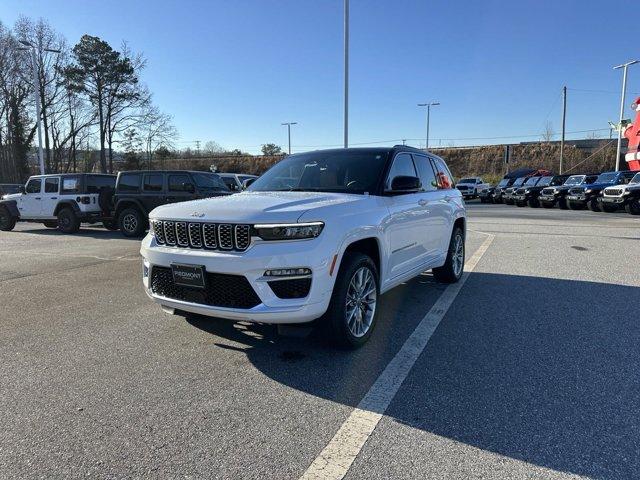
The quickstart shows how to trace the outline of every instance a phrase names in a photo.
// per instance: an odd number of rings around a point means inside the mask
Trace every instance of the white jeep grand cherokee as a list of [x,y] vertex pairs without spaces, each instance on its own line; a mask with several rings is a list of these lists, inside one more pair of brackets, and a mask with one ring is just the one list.
[[389,148],[342,149],[319,151],[289,156],[270,169],[244,192],[230,196],[199,200],[158,207],[150,213],[150,232],[142,243],[143,281],[147,294],[171,314],[193,313],[222,318],[278,324],[306,323],[321,318],[336,340],[346,346],[359,346],[369,338],[375,324],[376,307],[379,295],[431,268],[437,280],[454,283],[462,277],[464,263],[465,209],[461,194],[454,186],[451,174],[441,158],[410,147],[397,146]]

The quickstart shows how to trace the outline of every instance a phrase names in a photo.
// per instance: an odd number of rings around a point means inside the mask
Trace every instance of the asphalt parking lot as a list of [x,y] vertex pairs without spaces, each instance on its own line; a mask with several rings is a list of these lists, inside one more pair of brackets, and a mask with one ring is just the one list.
[[[139,242],[99,228],[84,229],[77,235],[64,235],[33,224],[19,224],[14,232],[0,232],[0,478],[152,477],[157,478],[300,478],[327,445],[445,290],[426,273],[384,295],[373,340],[356,352],[336,351],[315,334],[305,338],[280,337],[272,327],[207,320],[192,320],[166,315],[144,295],[140,279]],[[469,205],[468,259],[489,238],[493,239],[421,352],[376,427],[357,454],[344,478],[637,478],[640,474],[640,329],[637,312],[640,293],[636,251],[640,246],[640,219],[629,215],[522,208],[474,203]]]

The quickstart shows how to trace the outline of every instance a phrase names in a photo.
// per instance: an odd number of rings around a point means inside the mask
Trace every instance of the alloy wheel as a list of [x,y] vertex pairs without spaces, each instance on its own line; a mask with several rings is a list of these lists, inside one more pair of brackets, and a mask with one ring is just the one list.
[[358,269],[352,277],[347,291],[346,302],[346,322],[350,332],[355,337],[363,337],[369,330],[373,322],[377,301],[377,286],[372,271],[367,267],[363,266]]
[[464,263],[464,242],[462,234],[457,234],[454,239],[454,243],[453,247],[452,258],[453,268],[455,276],[458,277],[461,275]]
[[132,214],[127,214],[123,219],[123,226],[126,231],[131,232],[135,231],[137,227],[138,221],[137,223],[137,218]]

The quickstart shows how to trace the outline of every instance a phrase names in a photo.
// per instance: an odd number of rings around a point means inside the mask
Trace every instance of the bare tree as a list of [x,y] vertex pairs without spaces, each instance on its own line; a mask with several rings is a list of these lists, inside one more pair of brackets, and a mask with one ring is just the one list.
[[150,106],[145,110],[143,118],[140,124],[141,136],[143,139],[149,169],[151,166],[155,152],[162,147],[169,149],[174,149],[174,143],[178,137],[178,132],[172,122],[172,117],[166,113],[162,113],[156,106]]
[[545,125],[544,129],[542,133],[542,141],[548,143],[552,141],[555,135],[555,133],[551,122],[547,121]]

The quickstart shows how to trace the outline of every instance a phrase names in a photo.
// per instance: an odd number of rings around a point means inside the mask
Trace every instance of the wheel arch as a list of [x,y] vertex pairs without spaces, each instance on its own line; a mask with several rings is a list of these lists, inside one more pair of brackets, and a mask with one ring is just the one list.
[[6,208],[10,215],[18,219],[20,218],[19,210],[17,206],[17,202],[14,200],[0,200],[0,206]]
[[128,198],[119,200],[116,204],[114,218],[118,218],[120,214],[124,209],[129,208],[135,208],[139,210],[143,215],[148,216],[148,213],[141,203],[137,199]]
[[79,216],[81,215],[81,211],[76,201],[72,200],[65,200],[58,203],[54,211],[54,216],[57,216],[60,211],[64,208],[70,207],[78,217]]
[[343,262],[346,255],[352,252],[358,252],[366,255],[370,257],[374,263],[378,272],[379,282],[381,282],[383,277],[382,268],[383,270],[381,246],[380,240],[374,236],[367,236],[356,239],[352,239],[347,243],[343,249],[340,260],[334,271],[334,276]]

